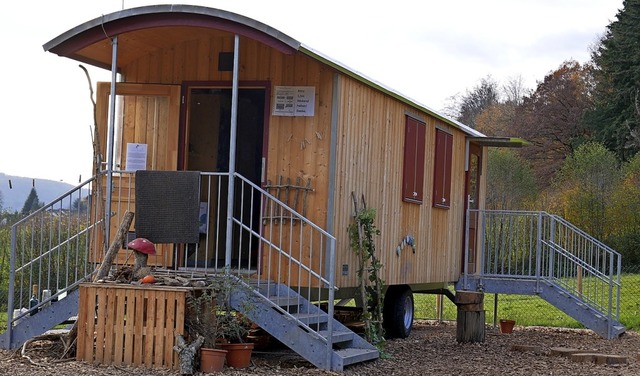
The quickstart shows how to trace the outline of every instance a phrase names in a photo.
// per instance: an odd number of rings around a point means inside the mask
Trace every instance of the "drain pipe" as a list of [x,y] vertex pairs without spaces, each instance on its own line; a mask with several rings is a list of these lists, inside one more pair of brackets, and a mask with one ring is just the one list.
[[231,115],[230,134],[229,157],[228,197],[227,208],[227,221],[226,236],[225,259],[225,275],[229,275],[231,270],[232,246],[232,234],[234,203],[234,197],[235,163],[236,149],[237,127],[238,88],[239,37],[236,33],[234,40],[233,74],[232,87],[232,100]]
[[106,248],[110,241],[110,227],[112,192],[113,158],[114,148],[115,126],[116,87],[117,73],[118,36],[114,36],[112,39],[112,51],[111,74],[110,99],[109,117],[108,128],[109,128],[108,141],[107,170],[106,199],[105,206],[105,240],[103,252],[106,252]]

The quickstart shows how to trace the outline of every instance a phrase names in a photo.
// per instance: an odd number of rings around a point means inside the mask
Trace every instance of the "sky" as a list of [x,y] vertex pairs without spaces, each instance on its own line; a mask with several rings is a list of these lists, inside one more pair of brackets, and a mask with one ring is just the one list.
[[[535,89],[537,83],[567,60],[588,61],[590,50],[622,7],[622,0],[468,0],[446,1],[424,0],[333,0],[311,1],[289,0],[235,0],[179,1],[173,3],[203,5],[238,13],[266,24],[360,73],[437,111],[444,109],[450,97],[470,90],[488,76],[502,84],[519,75],[527,88]],[[75,184],[90,177],[92,152],[90,126],[93,122],[89,85],[86,77],[75,61],[44,52],[42,45],[68,30],[97,17],[124,9],[164,3],[160,1],[132,0],[35,0],[30,2],[10,1],[3,4],[0,21],[4,49],[0,61],[3,88],[0,108],[0,173],[65,182]],[[93,67],[90,71],[93,88],[96,81],[110,81],[110,72]]]

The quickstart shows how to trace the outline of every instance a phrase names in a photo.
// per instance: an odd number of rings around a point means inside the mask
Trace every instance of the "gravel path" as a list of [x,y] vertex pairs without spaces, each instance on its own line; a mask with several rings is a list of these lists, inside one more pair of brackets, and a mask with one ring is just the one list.
[[[455,324],[417,321],[410,337],[403,340],[389,340],[386,346],[387,358],[346,368],[342,375],[408,375],[525,375],[529,376],[546,375],[640,375],[640,333],[630,332],[615,340],[605,340],[587,330],[548,328],[516,328],[512,334],[500,334],[497,329],[487,328],[485,344],[457,344]],[[30,363],[27,358],[21,357],[20,352],[0,350],[0,374],[16,376],[25,375],[33,376],[56,375],[165,375],[178,376],[178,371],[93,365],[84,362],[68,361],[59,362],[52,354],[57,351],[57,345],[49,343],[28,346],[26,353],[36,365]],[[223,375],[337,375],[333,373],[316,369],[293,353],[280,351],[276,353],[256,352],[253,357],[254,366],[245,370],[224,369]],[[548,355],[551,347],[569,347],[591,352],[629,357],[628,363],[620,365],[598,365],[591,363],[575,363],[566,358]],[[513,345],[534,345],[539,347],[541,353],[512,351]]]

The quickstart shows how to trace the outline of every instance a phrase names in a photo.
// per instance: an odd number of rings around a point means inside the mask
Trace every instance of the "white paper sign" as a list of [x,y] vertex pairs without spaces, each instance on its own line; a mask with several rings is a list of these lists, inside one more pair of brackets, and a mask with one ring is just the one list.
[[273,116],[314,116],[315,100],[315,87],[305,86],[275,86],[275,97],[273,111]]
[[146,170],[147,150],[147,144],[131,143],[127,143],[126,166],[126,171]]

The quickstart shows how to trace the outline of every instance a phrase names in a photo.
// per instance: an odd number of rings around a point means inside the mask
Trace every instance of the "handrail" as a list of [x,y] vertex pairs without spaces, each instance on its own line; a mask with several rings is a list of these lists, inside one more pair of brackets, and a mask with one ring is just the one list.
[[[88,267],[88,259],[95,232],[99,225],[103,223],[102,219],[92,221],[92,214],[90,206],[92,193],[91,184],[99,181],[95,175],[13,224],[11,228],[11,244],[7,304],[7,334],[10,339],[13,323],[25,315],[24,313],[14,316],[14,308],[29,306],[29,312],[37,310],[57,297],[74,288],[93,273],[93,269]],[[37,303],[34,307],[29,299],[37,286]],[[41,290],[48,290],[52,293],[49,298],[43,299],[39,296]],[[56,214],[59,209],[64,215]]]
[[[619,319],[620,293],[621,255],[617,252],[561,217],[542,211],[526,211],[467,209],[477,213],[483,229],[479,234],[481,250],[480,259],[482,263],[478,274],[480,278],[506,277],[517,279],[525,278],[535,280],[537,287],[541,281],[564,286],[577,297],[589,303],[592,307],[603,311],[611,318]],[[582,292],[582,283],[586,284],[586,292]],[[600,296],[606,290],[606,296]]]

